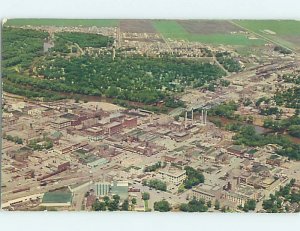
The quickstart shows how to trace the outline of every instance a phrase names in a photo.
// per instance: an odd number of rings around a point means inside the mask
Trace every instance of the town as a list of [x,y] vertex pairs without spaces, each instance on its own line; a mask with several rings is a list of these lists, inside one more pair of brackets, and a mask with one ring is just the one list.
[[[82,47],[79,42],[69,45],[66,61],[86,57],[110,59],[114,62],[120,58],[144,56],[154,61],[157,57],[167,61],[171,58],[205,62],[216,70],[210,82],[196,82],[187,78],[182,83],[179,77],[184,77],[188,71],[174,75],[168,83],[162,82],[162,90],[141,88],[141,91],[149,92],[154,96],[148,101],[138,94],[135,101],[123,92],[132,92],[135,86],[130,89],[118,87],[116,93],[125,94],[115,99],[110,87],[104,93],[112,97],[106,97],[75,92],[70,88],[67,97],[52,89],[60,98],[53,100],[46,100],[49,94],[46,90],[33,97],[27,97],[14,89],[27,78],[19,79],[8,72],[4,82],[2,124],[2,209],[9,210],[118,211],[129,211],[236,212],[300,212],[300,132],[299,101],[300,57],[297,50],[279,46],[267,38],[260,51],[257,47],[248,50],[256,54],[242,55],[233,46],[170,38],[165,34],[156,32],[145,20],[120,21],[120,27],[107,27],[11,26],[20,30],[46,31],[50,35],[43,41],[43,51],[46,56],[61,40],[55,40],[55,33],[65,33],[70,36],[74,33],[107,36],[114,39],[108,47]],[[60,70],[55,62],[36,59],[29,71],[35,76],[32,91],[44,81],[53,81],[50,71],[60,76],[68,72],[67,68]],[[250,41],[260,39],[258,34],[236,27],[229,35],[243,36]],[[187,64],[202,71],[207,67]],[[174,95],[165,94],[167,87]],[[264,34],[276,33],[265,29]],[[167,99],[176,105],[169,106]],[[93,73],[98,73],[100,69],[93,69]],[[212,75],[203,71],[203,76]],[[153,74],[146,71],[148,78]],[[287,95],[293,93],[296,98]],[[30,82],[23,83],[26,87]],[[153,61],[152,66],[158,65]]]

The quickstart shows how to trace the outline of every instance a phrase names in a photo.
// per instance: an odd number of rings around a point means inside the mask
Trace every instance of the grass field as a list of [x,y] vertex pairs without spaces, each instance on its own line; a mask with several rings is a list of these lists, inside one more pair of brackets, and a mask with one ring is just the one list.
[[276,32],[276,34],[281,35],[300,35],[300,21],[290,20],[235,20],[234,22],[248,29],[257,33],[263,33],[262,31],[266,29]]
[[[261,39],[248,39],[245,35],[239,34],[230,34],[230,32],[226,33],[220,33],[202,34],[190,33],[185,30],[184,27],[175,21],[165,20],[154,20],[153,23],[156,30],[160,33],[166,38],[181,40],[185,40],[189,41],[200,42],[211,44],[237,45],[246,46],[262,45],[266,42]],[[201,21],[198,22],[201,23]]]
[[11,26],[22,26],[26,25],[39,26],[89,26],[110,27],[115,27],[119,26],[119,20],[115,19],[9,19],[6,24],[6,25]]
[[[300,21],[290,20],[234,20],[235,23],[241,26],[262,36],[270,39],[278,43],[293,49],[300,49]],[[271,34],[265,30],[268,30],[276,34]]]

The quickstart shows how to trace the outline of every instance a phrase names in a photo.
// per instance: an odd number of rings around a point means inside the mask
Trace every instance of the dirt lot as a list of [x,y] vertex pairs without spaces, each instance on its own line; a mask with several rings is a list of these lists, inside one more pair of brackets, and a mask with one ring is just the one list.
[[240,31],[241,29],[239,28],[227,21],[221,20],[223,21],[211,20],[178,20],[177,22],[188,32],[192,34],[212,34],[216,33],[220,34],[225,33],[229,33],[233,31]]
[[279,37],[291,43],[295,46],[295,49],[297,46],[297,50],[300,50],[300,36],[296,35],[284,35],[286,36],[281,36]]
[[121,32],[141,33],[156,33],[156,31],[152,24],[153,23],[149,20],[122,20],[120,23],[120,28]]

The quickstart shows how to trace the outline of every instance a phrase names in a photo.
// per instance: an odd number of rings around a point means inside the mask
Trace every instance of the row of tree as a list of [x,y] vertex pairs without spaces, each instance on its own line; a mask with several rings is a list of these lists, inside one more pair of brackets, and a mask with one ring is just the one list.
[[276,152],[280,155],[289,157],[291,159],[300,160],[300,145],[292,142],[287,138],[281,135],[271,134],[258,134],[255,129],[254,126],[248,125],[243,125],[245,126],[235,127],[238,129],[237,134],[233,136],[234,143],[237,144],[243,144],[249,146],[263,146],[269,144],[276,144],[280,146],[282,147]]
[[[111,199],[107,196],[104,197],[102,202],[97,199],[96,200],[92,206],[92,209],[95,211],[107,211],[105,210],[112,211],[117,211],[119,210],[124,211],[128,211],[129,209],[129,200],[127,199],[126,198],[120,206],[120,196],[118,195],[113,195],[112,199]],[[136,203],[136,199],[134,198],[131,200],[131,204],[135,205]]]
[[7,141],[11,141],[17,144],[23,144],[23,142],[22,138],[21,138],[17,136],[5,135],[4,134],[3,139],[9,140]]
[[151,188],[158,189],[156,190],[166,191],[167,189],[167,187],[166,182],[162,181],[158,179],[152,179],[148,180],[144,180],[143,182],[143,185],[145,185]]
[[272,129],[274,132],[278,132],[282,133],[287,132],[292,136],[299,138],[300,138],[300,119],[299,114],[298,116],[296,111],[296,114],[290,118],[286,119],[279,120],[275,120],[268,118],[264,121],[264,125],[262,125],[266,128]]

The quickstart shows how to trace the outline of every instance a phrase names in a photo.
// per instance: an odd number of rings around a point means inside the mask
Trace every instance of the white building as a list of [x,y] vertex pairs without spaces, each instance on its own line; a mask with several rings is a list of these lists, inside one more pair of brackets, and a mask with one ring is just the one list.
[[186,172],[185,170],[173,169],[169,168],[171,169],[164,170],[164,169],[159,171],[158,174],[162,179],[163,180],[167,182],[171,183],[177,186],[181,184],[186,178]]

